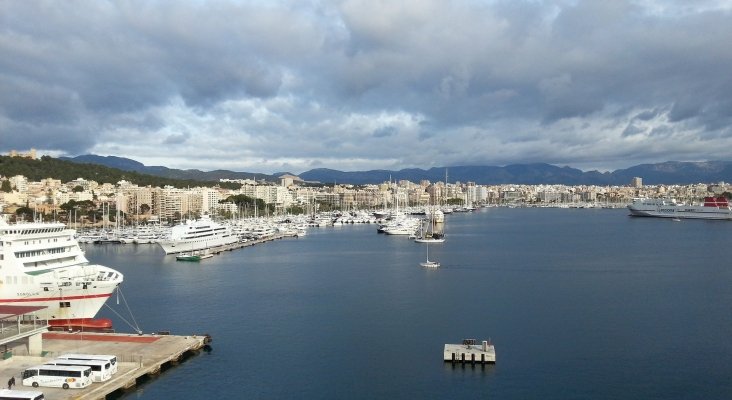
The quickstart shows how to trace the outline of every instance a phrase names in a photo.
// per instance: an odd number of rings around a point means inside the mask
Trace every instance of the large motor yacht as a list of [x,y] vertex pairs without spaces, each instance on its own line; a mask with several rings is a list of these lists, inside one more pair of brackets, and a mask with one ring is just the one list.
[[207,215],[203,215],[200,219],[194,220],[189,220],[172,228],[169,239],[159,241],[159,243],[166,254],[197,251],[232,244],[239,241],[238,235],[234,234],[229,226],[225,226],[214,221]]

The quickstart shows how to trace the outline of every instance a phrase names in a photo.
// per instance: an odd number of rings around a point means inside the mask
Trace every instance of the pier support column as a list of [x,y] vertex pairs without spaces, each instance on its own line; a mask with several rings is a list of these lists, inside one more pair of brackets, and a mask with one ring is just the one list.
[[174,356],[170,359],[170,363],[173,365],[178,365],[180,362],[182,357],[182,353]]
[[159,375],[161,371],[161,367],[159,364],[158,366],[153,368],[146,373],[149,377],[153,377]]
[[39,355],[43,352],[42,345],[42,333],[38,333],[28,337],[28,350],[29,354],[34,355]]

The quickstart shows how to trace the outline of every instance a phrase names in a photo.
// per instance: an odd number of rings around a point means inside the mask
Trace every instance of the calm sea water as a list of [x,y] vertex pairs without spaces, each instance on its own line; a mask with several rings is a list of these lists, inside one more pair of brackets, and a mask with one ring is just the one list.
[[[197,355],[127,395],[124,399],[281,398],[316,399],[433,398],[568,399],[732,399],[732,247],[730,243],[732,223],[629,218],[625,210],[557,209],[497,209],[447,216],[445,243],[430,245],[430,257],[443,263],[439,270],[424,270],[418,265],[426,256],[425,246],[402,237],[377,234],[374,224],[311,229],[305,238],[281,240],[225,253],[199,263],[179,263],[155,246],[85,246],[90,260],[114,267],[126,274],[122,291],[136,321],[145,332],[170,330],[175,334],[211,333],[214,351]],[[491,339],[497,350],[496,366],[452,366],[441,361],[444,343],[459,343],[464,338]],[[111,311],[104,309],[99,316],[112,317],[118,330],[130,331]]]

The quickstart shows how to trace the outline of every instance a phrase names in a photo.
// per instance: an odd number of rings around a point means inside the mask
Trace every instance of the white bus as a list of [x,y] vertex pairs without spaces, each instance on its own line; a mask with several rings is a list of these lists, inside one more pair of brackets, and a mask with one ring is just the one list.
[[0,389],[0,400],[44,400],[45,398],[43,392],[33,391],[10,390],[8,389]]
[[58,357],[56,359],[77,360],[91,360],[89,361],[98,360],[106,361],[110,363],[110,370],[112,375],[118,371],[117,358],[113,355],[106,355],[84,354],[65,354]]
[[25,369],[22,375],[22,385],[37,387],[41,386],[50,387],[60,387],[64,389],[88,387],[92,383],[91,372],[91,367],[76,366],[39,365]]
[[89,366],[92,370],[91,375],[93,382],[104,382],[110,379],[112,375],[111,370],[111,364],[109,361],[97,360],[80,360],[60,359],[56,359],[51,361],[46,362],[45,365],[77,366]]

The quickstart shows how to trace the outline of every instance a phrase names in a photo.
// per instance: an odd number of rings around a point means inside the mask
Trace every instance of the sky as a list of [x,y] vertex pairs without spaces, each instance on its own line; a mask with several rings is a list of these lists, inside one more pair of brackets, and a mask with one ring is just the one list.
[[270,173],[329,168],[347,171],[474,165],[545,163],[588,170],[610,171],[639,164],[672,161],[732,160],[732,1],[693,0],[495,0],[355,0],[181,1],[26,0],[0,2],[0,153],[31,150],[54,157],[86,154],[111,155],[172,168]]

